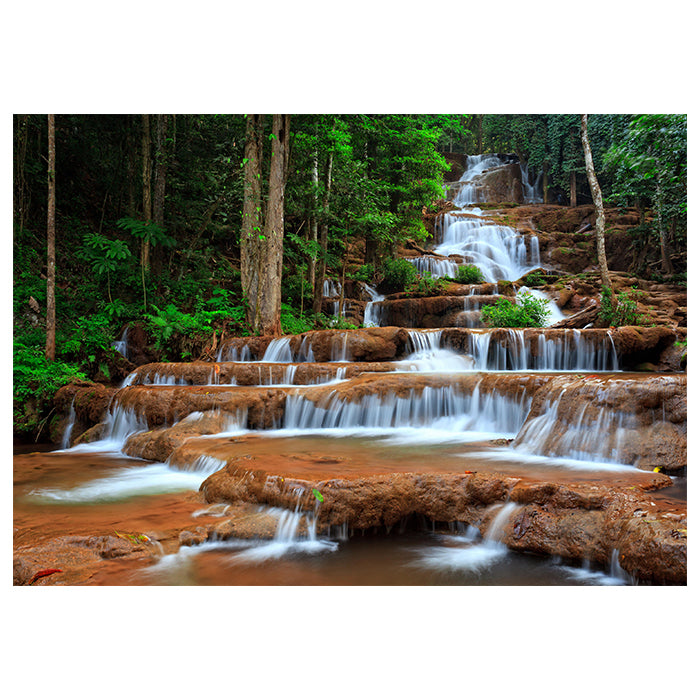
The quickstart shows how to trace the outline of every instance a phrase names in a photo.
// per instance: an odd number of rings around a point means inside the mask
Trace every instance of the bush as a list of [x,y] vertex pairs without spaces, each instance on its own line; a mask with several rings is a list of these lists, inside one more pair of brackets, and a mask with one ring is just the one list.
[[307,319],[305,315],[296,316],[292,307],[284,303],[281,306],[281,326],[283,334],[298,334],[313,330],[314,326],[313,320]]
[[408,286],[417,281],[419,276],[416,268],[403,258],[397,259],[385,259],[382,269],[384,282],[391,287],[401,290],[405,290]]
[[550,313],[548,309],[546,300],[535,297],[528,292],[517,295],[517,302],[509,298],[500,298],[496,304],[487,306],[482,311],[481,318],[486,325],[492,327],[516,328],[531,327],[543,327]]
[[542,274],[541,270],[537,270],[530,273],[523,278],[524,284],[530,287],[534,287],[541,286],[545,284],[545,280]]
[[77,366],[60,361],[52,362],[46,359],[43,348],[38,346],[29,346],[20,341],[15,340],[13,346],[13,419],[15,432],[37,436],[44,424],[56,391],[62,386],[74,380],[88,381],[87,377]]
[[628,325],[640,325],[641,316],[638,311],[637,302],[634,298],[642,293],[638,290],[632,290],[630,293],[622,292],[616,295],[616,305],[613,309],[612,302],[612,295],[609,287],[603,287],[601,293],[601,318],[606,325],[616,327]]
[[371,263],[367,263],[362,265],[350,276],[357,281],[364,282],[368,284],[372,284],[375,274],[375,266]]
[[484,279],[482,271],[475,265],[471,264],[459,265],[455,280],[461,284],[480,284],[484,283]]
[[445,278],[435,278],[427,274],[420,277],[409,289],[406,293],[419,297],[438,296],[444,291],[448,283]]

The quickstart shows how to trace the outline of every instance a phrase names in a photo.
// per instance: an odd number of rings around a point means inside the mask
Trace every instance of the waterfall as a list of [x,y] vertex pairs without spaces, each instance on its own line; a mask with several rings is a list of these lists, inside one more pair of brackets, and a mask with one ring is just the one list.
[[443,256],[460,255],[480,269],[486,282],[495,283],[501,280],[516,281],[529,271],[540,266],[539,247],[531,244],[531,251],[529,256],[524,237],[511,227],[477,219],[465,218],[449,212],[444,217],[442,242],[435,249],[435,253]]
[[322,297],[335,297],[340,296],[340,291],[338,283],[334,280],[326,278],[328,279],[324,279],[323,286]]
[[594,405],[586,401],[582,402],[572,419],[561,404],[566,392],[563,388],[558,396],[547,399],[540,414],[528,419],[519,432],[512,445],[516,452],[587,462],[614,464],[625,464],[625,446],[634,444],[638,439],[637,431],[638,421],[635,415],[603,406],[607,389],[601,389],[598,393],[599,402]]
[[129,353],[128,344],[128,338],[129,328],[130,327],[126,326],[119,341],[114,341],[111,346],[118,352],[124,356],[127,360],[131,360]]
[[457,275],[459,263],[448,259],[442,259],[430,256],[419,256],[421,257],[405,258],[410,264],[414,266],[421,275],[427,275],[435,277],[449,277],[453,278]]
[[267,347],[263,356],[260,362],[290,363],[294,361],[291,349],[289,336],[278,338],[274,338]]
[[514,434],[518,432],[528,413],[531,400],[523,391],[518,398],[505,397],[495,392],[481,394],[478,383],[472,393],[463,393],[451,386],[433,387],[428,386],[420,390],[411,390],[407,396],[398,396],[391,391],[384,396],[367,394],[357,402],[341,398],[333,391],[320,406],[300,394],[287,395],[284,420],[284,430],[352,429],[363,428],[439,427],[455,431],[456,438],[464,438],[464,431],[484,433]]
[[381,308],[376,303],[385,299],[385,297],[377,292],[374,288],[367,284],[364,284],[365,290],[370,297],[371,301],[367,302],[364,311],[363,325],[366,327],[376,327],[381,325]]
[[246,343],[242,348],[227,346],[221,346],[217,355],[217,362],[252,362],[252,356],[249,347]]
[[[529,370],[552,371],[620,371],[615,346],[609,333],[607,337],[610,342],[601,348],[597,343],[596,338],[585,335],[578,329],[562,329],[564,333],[548,339],[545,331],[537,329],[496,329],[482,331],[476,330],[469,333],[464,352],[473,359],[475,369],[481,371],[524,371]],[[537,355],[531,353],[529,347],[532,335],[536,335]],[[526,332],[529,339],[526,343]]]
[[76,418],[76,414],[74,405],[75,401],[75,395],[72,400],[68,418],[68,422],[65,430],[63,434],[62,439],[61,445],[62,449],[66,449],[70,447],[70,441],[71,435],[75,422]]

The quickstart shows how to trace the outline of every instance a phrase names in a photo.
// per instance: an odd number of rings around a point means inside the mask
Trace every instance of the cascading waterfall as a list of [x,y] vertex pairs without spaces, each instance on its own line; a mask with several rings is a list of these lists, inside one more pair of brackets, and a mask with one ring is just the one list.
[[[445,256],[458,255],[478,267],[482,272],[486,282],[495,283],[501,280],[517,280],[529,271],[540,266],[539,244],[531,244],[529,253],[525,237],[509,226],[501,225],[479,219],[467,218],[453,213],[443,214],[442,228],[444,232],[441,243],[435,248],[435,253]],[[531,240],[537,239],[532,235]]]
[[[638,438],[636,431],[638,421],[635,415],[583,403],[578,409],[574,420],[570,421],[561,411],[561,403],[564,390],[558,396],[547,400],[540,415],[528,419],[519,432],[512,445],[513,449],[531,455],[568,459],[585,462],[624,464],[624,449],[626,445],[633,444]],[[601,389],[601,398],[604,398],[606,389]]]
[[435,277],[441,277],[445,276],[454,278],[457,274],[459,265],[460,264],[452,260],[438,258],[430,256],[418,256],[420,257],[406,258],[407,261],[416,268],[420,275],[427,275]]
[[421,390],[411,390],[406,398],[390,392],[384,396],[365,395],[358,402],[342,399],[333,391],[320,406],[300,394],[290,394],[286,400],[284,423],[284,430],[307,430],[375,428],[382,429],[409,427],[439,427],[443,429],[457,431],[457,437],[464,437],[464,431],[483,433],[516,434],[526,417],[532,400],[523,392],[516,398],[503,397],[495,392],[481,393],[479,383],[471,393],[464,393],[452,386],[426,387]]
[[377,292],[374,288],[365,283],[364,287],[371,300],[365,305],[363,323],[365,327],[375,327],[381,325],[381,308],[377,303],[385,299],[385,297]]
[[522,329],[497,329],[470,332],[464,352],[474,360],[474,369],[481,371],[527,371],[531,370],[552,371],[620,371],[616,350],[610,332],[606,336],[610,342],[601,348],[593,338],[586,337],[579,329],[564,329],[563,334],[548,339],[545,332],[537,329],[527,329],[528,338],[537,333],[537,355],[529,351],[529,341],[525,342],[526,331]]

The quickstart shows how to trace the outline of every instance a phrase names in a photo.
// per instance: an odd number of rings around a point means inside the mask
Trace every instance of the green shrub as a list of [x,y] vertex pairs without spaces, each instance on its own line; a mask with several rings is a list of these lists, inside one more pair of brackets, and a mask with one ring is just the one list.
[[360,266],[355,272],[350,275],[353,279],[370,284],[372,283],[375,275],[375,266],[371,263],[367,263]]
[[490,327],[518,328],[529,327],[543,327],[550,313],[546,300],[538,298],[525,291],[517,296],[517,301],[506,297],[499,299],[497,303],[483,308],[481,316],[483,322]]
[[420,297],[438,296],[444,291],[448,283],[445,278],[435,278],[428,274],[424,274],[406,290],[408,295]]
[[454,279],[461,284],[480,284],[484,283],[484,277],[482,272],[476,265],[470,264],[460,265]]
[[606,325],[616,327],[630,325],[639,325],[641,320],[641,315],[638,310],[636,298],[642,293],[638,290],[633,290],[629,293],[625,292],[621,292],[616,295],[616,305],[613,309],[611,291],[609,287],[603,287],[601,293],[601,310],[600,314],[603,321]]
[[49,414],[51,404],[56,391],[62,386],[74,380],[88,381],[87,376],[75,365],[60,361],[52,362],[46,359],[43,347],[27,345],[16,339],[13,344],[13,419],[15,432],[37,436]]
[[382,270],[384,282],[391,287],[401,290],[405,290],[408,286],[417,281],[419,276],[416,268],[404,259],[400,258],[398,259],[386,259],[383,264]]
[[281,306],[281,326],[283,334],[298,334],[314,329],[314,321],[301,314],[297,316],[290,305],[283,303]]
[[545,280],[542,274],[541,270],[535,270],[524,277],[523,280],[524,284],[530,287],[540,286],[545,284]]

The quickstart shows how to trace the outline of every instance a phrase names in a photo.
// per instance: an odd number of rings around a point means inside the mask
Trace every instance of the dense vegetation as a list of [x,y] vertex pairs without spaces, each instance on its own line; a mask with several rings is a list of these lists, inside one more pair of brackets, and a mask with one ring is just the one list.
[[[115,382],[124,372],[122,358],[111,347],[127,323],[139,323],[162,359],[178,359],[215,345],[223,337],[253,333],[241,276],[241,235],[245,207],[246,115],[57,115],[55,119],[56,189],[56,361],[43,359],[46,329],[47,277],[47,115],[14,115],[14,343],[16,428],[28,435],[36,435],[56,387],[73,377]],[[418,295],[432,293],[441,282],[417,278],[413,266],[402,267],[392,254],[407,239],[422,240],[430,235],[424,223],[443,196],[442,183],[451,168],[450,153],[515,152],[529,168],[530,178],[541,177],[549,200],[567,204],[588,196],[578,129],[579,115],[292,115],[286,159],[280,325],[282,332],[296,332],[343,323],[321,314],[319,284],[325,276],[373,281],[378,273],[390,284]],[[666,274],[682,272],[674,267],[674,254],[686,248],[686,120],[678,115],[591,115],[588,127],[606,201],[651,211],[631,243],[653,256],[660,247]],[[270,199],[266,177],[271,165],[271,149],[260,148],[261,206]],[[274,143],[271,116],[259,119],[259,136]],[[459,281],[478,279],[478,271],[463,269]]]

